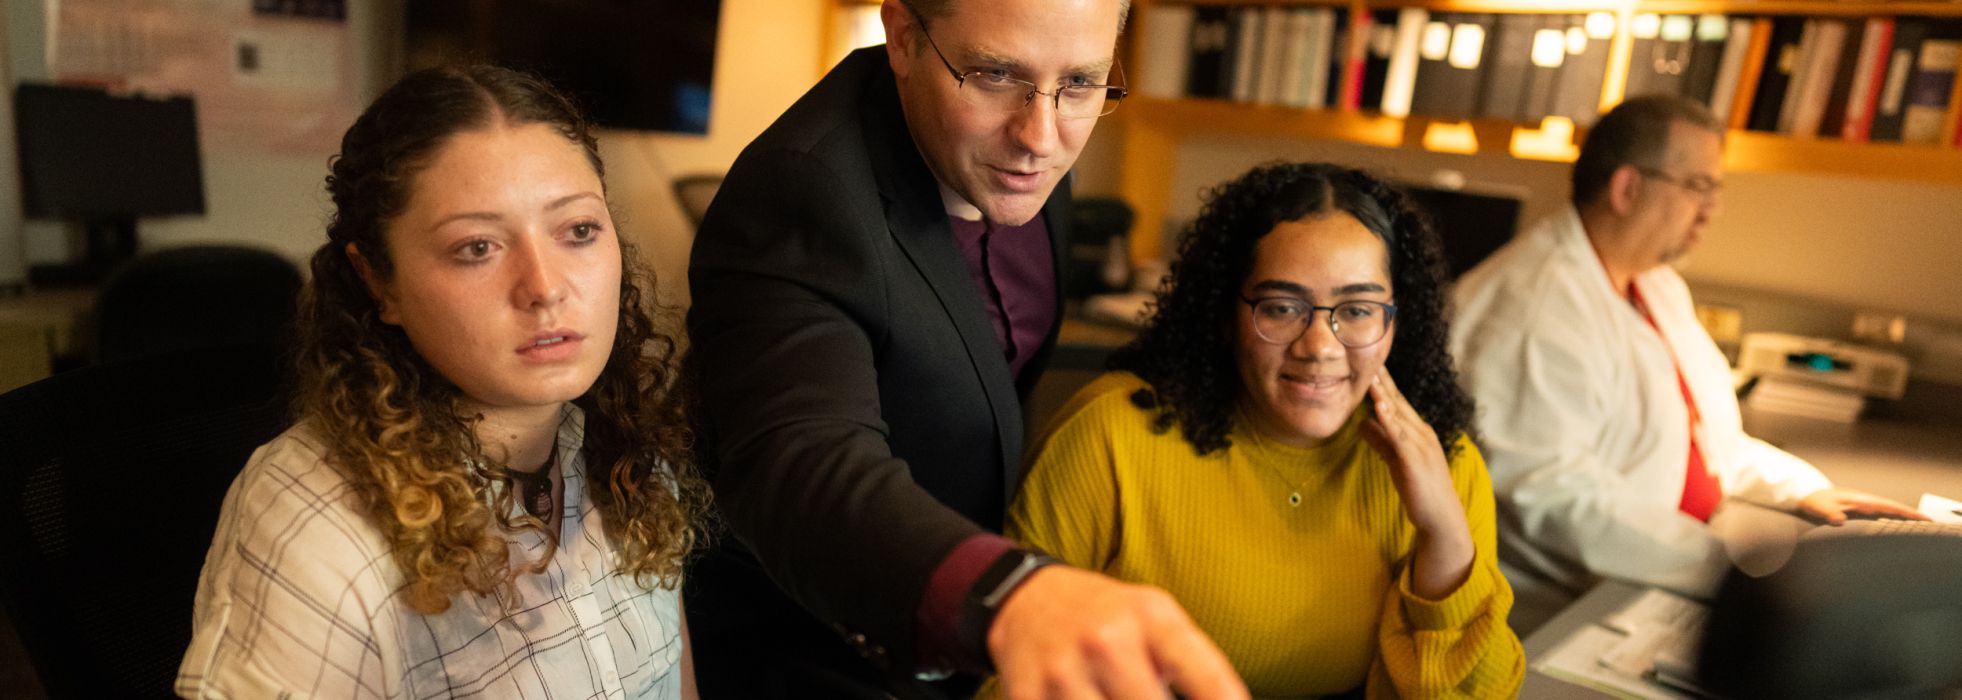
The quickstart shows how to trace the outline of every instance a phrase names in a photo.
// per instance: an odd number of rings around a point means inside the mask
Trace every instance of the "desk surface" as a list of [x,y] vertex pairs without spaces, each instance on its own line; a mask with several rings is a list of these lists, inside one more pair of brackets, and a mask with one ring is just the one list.
[[1559,613],[1521,642],[1529,664],[1529,671],[1522,685],[1519,696],[1523,700],[1591,700],[1616,697],[1606,693],[1553,678],[1530,668],[1581,628],[1602,619],[1626,605],[1645,590],[1642,586],[1620,581],[1608,580],[1598,585]]

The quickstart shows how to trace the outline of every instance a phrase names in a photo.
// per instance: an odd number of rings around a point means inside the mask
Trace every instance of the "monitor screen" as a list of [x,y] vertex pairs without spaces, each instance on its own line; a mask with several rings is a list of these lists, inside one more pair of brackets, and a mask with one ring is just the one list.
[[412,0],[406,4],[406,56],[411,70],[459,62],[488,62],[538,74],[574,98],[592,120],[603,127],[703,134],[707,133],[720,0]]
[[16,93],[16,119],[24,210],[28,217],[85,221],[161,215],[204,214],[205,206],[194,102],[188,95],[159,98],[131,95],[113,95],[95,88],[21,83]]
[[1451,277],[1455,279],[1490,255],[1514,236],[1522,208],[1522,202],[1517,198],[1463,191],[1411,186],[1404,189],[1428,212],[1441,240]]

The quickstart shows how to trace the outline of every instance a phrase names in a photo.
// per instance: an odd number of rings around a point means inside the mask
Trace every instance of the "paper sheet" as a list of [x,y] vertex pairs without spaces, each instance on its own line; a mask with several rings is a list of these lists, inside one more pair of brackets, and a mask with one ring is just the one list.
[[1924,493],[1917,507],[1918,511],[1927,516],[1936,522],[1947,523],[1962,523],[1962,501],[1947,498],[1930,493]]

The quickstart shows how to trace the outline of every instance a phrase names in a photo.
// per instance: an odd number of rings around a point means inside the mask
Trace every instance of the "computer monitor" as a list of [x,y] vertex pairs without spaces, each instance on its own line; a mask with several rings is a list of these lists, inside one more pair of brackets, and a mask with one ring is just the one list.
[[1733,570],[1714,602],[1697,664],[1698,685],[1728,699],[1951,698],[1962,696],[1962,538],[1949,535],[1880,535],[1855,537],[1830,537],[1801,542],[1783,568],[1759,578]]
[[117,263],[135,254],[137,217],[205,213],[205,202],[194,104],[190,96],[154,97],[112,94],[99,88],[22,83],[16,93],[15,106],[24,214],[29,218],[65,220],[81,224],[86,231],[84,259],[71,265],[30,268],[30,280],[38,284],[88,283],[98,281]]
[[1427,211],[1441,239],[1451,278],[1456,279],[1514,237],[1522,207],[1520,199],[1498,195],[1418,186],[1408,186],[1404,189]]

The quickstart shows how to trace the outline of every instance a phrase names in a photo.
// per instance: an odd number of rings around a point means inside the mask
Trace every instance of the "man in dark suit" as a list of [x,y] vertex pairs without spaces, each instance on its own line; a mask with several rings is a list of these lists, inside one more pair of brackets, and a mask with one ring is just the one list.
[[959,694],[993,666],[1011,698],[1063,693],[1161,696],[1168,683],[1197,698],[1245,695],[1219,652],[1164,593],[1048,562],[996,536],[1017,477],[1024,435],[1021,401],[1036,381],[1060,323],[1059,251],[1070,219],[1067,174],[1094,126],[1123,93],[1109,86],[1125,0],[887,0],[881,13],[890,44],[853,53],[741,154],[706,215],[692,253],[691,359],[700,384],[703,451],[732,537],[691,572],[689,605],[698,674],[705,697],[858,696],[926,694],[933,688]]

